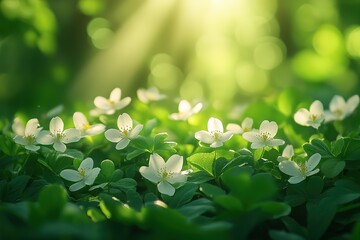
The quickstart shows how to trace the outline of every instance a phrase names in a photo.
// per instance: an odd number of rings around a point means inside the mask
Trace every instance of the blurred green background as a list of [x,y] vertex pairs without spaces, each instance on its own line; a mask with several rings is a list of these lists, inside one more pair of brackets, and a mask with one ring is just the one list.
[[296,93],[305,98],[330,99],[334,93],[347,97],[359,92],[360,26],[360,2],[356,0],[300,0],[296,1],[280,0],[111,0],[0,0],[0,107],[2,116],[12,117],[15,112],[20,111],[30,114],[35,112],[42,113],[61,104],[73,104],[84,101],[91,104],[94,97],[99,95],[107,96],[114,87],[121,87],[124,96],[135,96],[138,87],[156,86],[171,98],[207,99],[214,109],[229,105],[236,105],[259,99],[276,98],[283,93],[288,94]]

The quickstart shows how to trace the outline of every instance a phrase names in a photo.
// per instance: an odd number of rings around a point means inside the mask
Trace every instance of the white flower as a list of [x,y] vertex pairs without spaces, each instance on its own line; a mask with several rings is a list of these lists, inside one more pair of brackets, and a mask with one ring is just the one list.
[[175,192],[175,188],[171,184],[179,183],[183,183],[187,181],[187,176],[181,173],[183,162],[183,157],[176,154],[173,155],[165,162],[163,158],[155,153],[150,156],[149,167],[143,166],[139,169],[139,171],[143,177],[156,184],[158,189],[160,193],[168,195],[173,196]]
[[37,145],[38,144],[36,140],[36,139],[38,135],[41,130],[41,128],[39,128],[39,124],[38,119],[34,118],[29,120],[26,125],[26,126],[23,125],[18,118],[15,118],[12,127],[16,135],[14,138],[14,142],[18,144],[22,145],[28,150],[32,151],[36,151],[40,149],[40,147],[35,145]]
[[37,141],[41,144],[48,145],[53,144],[54,149],[59,152],[64,152],[66,149],[66,144],[79,141],[80,139],[80,135],[81,135],[80,131],[74,128],[69,128],[71,129],[64,130],[64,124],[61,118],[59,117],[55,117],[51,119],[49,127],[50,131],[41,131],[37,137]]
[[287,145],[284,149],[282,153],[282,156],[279,156],[277,159],[277,161],[282,162],[280,161],[290,160],[291,160],[291,159],[294,155],[294,150],[292,145]]
[[193,108],[192,105],[186,100],[181,100],[178,107],[178,113],[172,113],[170,116],[171,119],[176,120],[184,120],[184,121],[191,117],[193,115],[197,113],[201,110],[203,106],[202,103],[197,103]]
[[316,129],[318,129],[323,121],[324,121],[325,116],[324,115],[323,105],[320,101],[316,100],[311,105],[309,110],[308,110],[304,108],[299,109],[295,114],[294,117],[295,122],[303,126],[310,126]]
[[99,134],[105,131],[105,126],[102,124],[98,124],[90,125],[87,119],[83,113],[79,112],[75,112],[73,116],[73,120],[75,128],[79,130],[81,133],[81,135],[82,137],[87,136],[91,136]]
[[92,116],[93,115],[97,115],[102,114],[104,113],[109,115],[114,114],[116,110],[119,110],[127,106],[131,102],[131,98],[130,97],[126,97],[122,99],[121,98],[121,90],[120,88],[116,88],[114,89],[113,89],[110,95],[109,99],[107,99],[101,96],[97,96],[94,100],[94,103],[97,108],[91,111]]
[[329,110],[325,112],[325,122],[327,122],[337,120],[342,120],[348,116],[348,115],[352,114],[359,104],[359,96],[355,95],[349,98],[347,102],[345,101],[343,97],[336,95],[332,98],[332,99],[330,103]]
[[210,147],[215,148],[222,146],[223,146],[223,143],[231,138],[233,134],[234,133],[230,131],[224,132],[223,129],[223,125],[221,121],[219,119],[211,117],[208,121],[208,131],[203,130],[195,133],[195,138],[200,141],[205,143],[210,144]]
[[85,158],[81,163],[77,171],[72,169],[67,169],[63,170],[60,172],[60,176],[65,179],[72,182],[76,182],[69,187],[69,190],[73,192],[78,190],[86,186],[87,185],[89,186],[93,184],[100,171],[100,168],[96,167],[97,168],[93,168],[93,159],[91,158]]
[[163,99],[166,98],[166,95],[162,94],[161,95],[156,87],[151,87],[148,89],[141,88],[137,90],[137,95],[139,100],[142,102],[147,104],[148,103],[151,101],[158,101]]
[[294,184],[298,183],[302,181],[307,177],[315,174],[319,172],[319,168],[315,169],[315,167],[319,164],[321,157],[320,153],[315,153],[304,163],[300,165],[293,161],[286,160],[279,163],[279,169],[284,173],[292,177],[288,180],[289,183]]
[[250,148],[257,149],[262,148],[266,146],[276,146],[281,145],[285,143],[283,140],[279,139],[274,139],[275,136],[278,130],[278,126],[276,122],[272,121],[270,123],[268,120],[264,120],[261,124],[259,130],[255,130],[248,132],[243,133],[243,138],[248,141],[252,143]]
[[117,124],[119,129],[110,129],[105,132],[105,138],[112,142],[117,143],[116,148],[118,150],[124,149],[129,143],[131,139],[132,139],[136,138],[143,127],[144,126],[140,124],[136,125],[133,129],[133,121],[130,116],[126,113],[124,113],[118,116]]
[[250,118],[247,117],[242,121],[241,126],[237,124],[233,123],[229,123],[226,128],[228,131],[232,131],[235,134],[244,134],[242,133],[250,131],[252,130],[253,120],[254,119]]

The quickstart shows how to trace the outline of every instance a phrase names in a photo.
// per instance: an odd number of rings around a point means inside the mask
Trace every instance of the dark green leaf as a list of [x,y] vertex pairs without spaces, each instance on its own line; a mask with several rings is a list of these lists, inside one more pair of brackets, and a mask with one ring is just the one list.
[[317,153],[321,154],[322,158],[323,159],[334,158],[334,156],[331,151],[330,149],[322,140],[318,139],[313,139],[311,142],[311,144],[308,143],[303,145],[303,147],[307,154],[310,156],[316,153]]
[[345,161],[340,161],[336,159],[329,159],[322,163],[321,168],[322,173],[327,177],[330,178],[336,177],[338,175],[344,170],[346,163],[345,165]]
[[113,174],[115,170],[115,166],[113,162],[114,161],[112,161],[108,159],[101,161],[101,172],[109,182],[112,178]]
[[194,170],[199,170],[207,172],[209,175],[213,176],[213,166],[215,155],[215,153],[213,152],[211,153],[198,153],[191,156],[187,158],[187,161]]
[[220,195],[225,195],[225,191],[217,186],[216,186],[212,184],[207,183],[203,183],[202,185],[201,183],[199,190],[204,193],[207,197],[212,198],[213,198]]
[[191,201],[195,194],[198,188],[198,184],[188,183],[176,190],[175,194],[172,196],[164,195],[163,193],[162,197],[165,202],[171,207],[174,208],[178,208]]

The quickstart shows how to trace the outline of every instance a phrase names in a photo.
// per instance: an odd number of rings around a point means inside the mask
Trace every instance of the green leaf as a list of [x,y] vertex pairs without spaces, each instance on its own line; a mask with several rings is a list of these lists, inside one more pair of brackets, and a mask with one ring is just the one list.
[[112,161],[108,159],[101,161],[101,172],[109,182],[112,178],[113,174],[115,170],[115,166],[113,162],[114,161]]
[[270,230],[269,233],[270,238],[273,240],[306,240],[306,239],[296,234],[289,232],[282,231],[278,230]]
[[176,190],[175,194],[172,196],[164,195],[163,193],[162,197],[165,202],[171,207],[174,208],[178,208],[191,201],[195,194],[198,188],[198,185],[196,184],[190,183],[186,183],[185,185]]
[[140,211],[141,208],[143,203],[140,194],[135,191],[135,190],[130,189],[126,191],[127,202],[126,203],[131,207],[137,210],[138,211]]
[[96,223],[99,222],[104,221],[106,218],[105,217],[98,209],[94,208],[91,208],[87,210],[87,215],[90,217],[92,221]]
[[192,183],[199,184],[207,182],[214,179],[215,178],[206,172],[204,171],[198,171],[200,172],[195,172],[190,174],[188,177],[187,182]]
[[214,198],[214,202],[219,205],[223,207],[225,209],[229,211],[234,211],[238,212],[239,211],[243,211],[243,205],[241,201],[237,198],[231,195],[219,195]]
[[131,160],[137,157],[146,152],[148,151],[144,149],[137,149],[133,151],[128,154],[127,154],[126,158],[127,160]]
[[59,216],[68,200],[67,193],[63,186],[57,185],[49,185],[45,187],[44,187],[42,191],[40,193],[38,201],[39,202],[39,206],[42,212],[46,214],[47,217],[52,218],[56,218]]
[[313,139],[311,142],[311,144],[308,143],[303,145],[303,147],[307,154],[310,156],[316,153],[322,154],[321,155],[322,159],[334,158],[335,157],[332,153],[330,149],[324,142],[319,139]]
[[25,175],[21,175],[12,179],[8,184],[8,190],[9,188],[7,195],[5,196],[8,201],[15,202],[21,199],[23,194],[23,192],[28,184],[31,178],[30,176]]
[[189,219],[193,219],[196,218],[204,213],[209,212],[213,213],[215,212],[215,208],[213,205],[212,201],[209,200],[205,198],[201,198],[190,202],[177,209],[178,213],[179,212]]
[[205,196],[210,197],[208,198],[213,198],[220,195],[224,195],[226,194],[224,190],[220,188],[219,187],[212,184],[206,183],[204,183],[200,185],[199,190],[205,194]]
[[259,160],[262,156],[264,151],[264,148],[259,148],[261,149],[256,149],[254,152],[254,159],[255,161]]
[[321,193],[323,189],[324,183],[321,177],[317,176],[314,176],[310,177],[306,185],[306,192],[309,198],[314,198],[318,197]]
[[214,176],[213,171],[213,166],[215,155],[215,153],[213,152],[211,153],[197,153],[187,158],[187,161],[190,166],[196,171],[197,170],[204,171],[211,175],[212,176]]
[[254,205],[253,208],[258,208],[263,214],[268,215],[275,219],[278,218],[289,215],[291,211],[291,207],[288,205],[284,203],[271,201],[266,201],[268,202],[262,202]]
[[110,186],[111,186],[119,189],[126,192],[126,191],[131,190],[135,190],[137,183],[134,179],[130,178],[124,178],[112,183],[111,181]]
[[336,156],[340,155],[344,146],[344,139],[342,138],[339,139],[331,143],[331,151],[334,156]]
[[330,159],[322,163],[321,168],[321,170],[326,177],[331,178],[335,177],[341,173],[344,169],[346,164],[345,165],[345,161],[341,161],[334,159]]
[[343,160],[351,161],[360,160],[360,139],[346,138],[348,139],[344,139],[345,143],[344,144]]
[[81,151],[74,149],[65,149],[67,150],[63,153],[59,154],[57,158],[65,157],[73,159],[78,159],[82,160],[84,159],[84,155]]

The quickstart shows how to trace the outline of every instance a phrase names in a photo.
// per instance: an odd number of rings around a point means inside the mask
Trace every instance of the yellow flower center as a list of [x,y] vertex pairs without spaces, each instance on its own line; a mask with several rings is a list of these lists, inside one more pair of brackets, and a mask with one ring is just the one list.
[[315,122],[318,117],[316,114],[311,114],[310,117],[311,121]]
[[81,168],[79,171],[79,174],[83,177],[85,177],[85,169]]
[[264,142],[265,141],[266,141],[271,138],[270,135],[270,133],[268,132],[260,132],[260,136]]
[[215,141],[218,141],[222,134],[219,130],[214,130],[216,131],[211,131],[210,133],[212,137],[213,137]]
[[162,177],[165,178],[169,175],[166,171],[163,171],[162,173]]
[[84,131],[85,130],[88,130],[90,128],[90,124],[88,123],[84,123],[82,127]]

